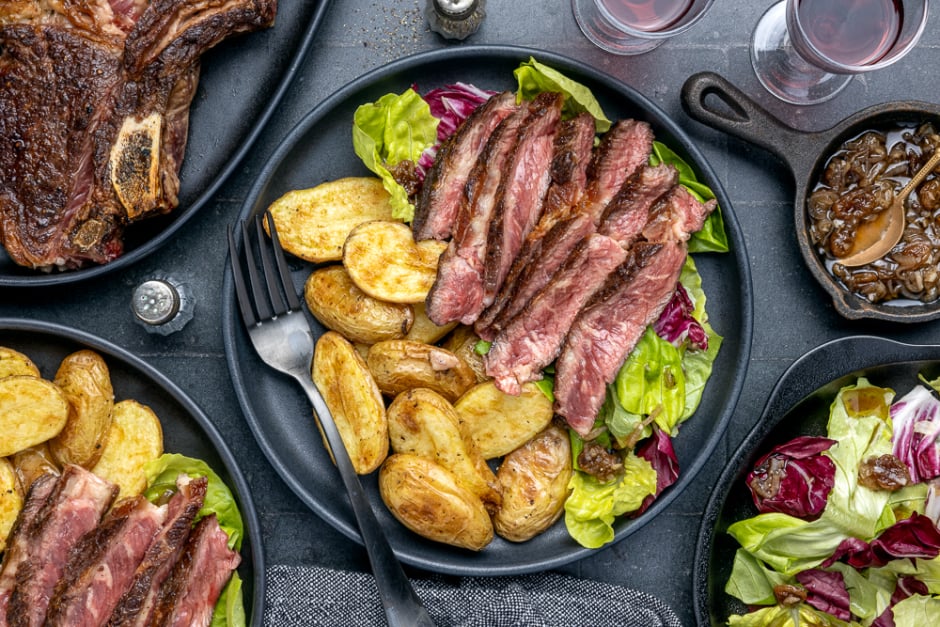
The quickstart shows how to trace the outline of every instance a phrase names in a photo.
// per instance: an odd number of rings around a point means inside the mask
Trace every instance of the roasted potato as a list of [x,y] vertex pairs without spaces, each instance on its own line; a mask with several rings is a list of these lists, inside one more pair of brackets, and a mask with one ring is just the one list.
[[23,505],[23,494],[19,485],[13,466],[7,458],[0,458],[0,554],[6,549],[6,541]]
[[476,347],[480,339],[473,330],[471,326],[459,325],[442,342],[441,347],[453,353],[465,361],[474,373],[478,383],[490,379],[485,373],[485,367],[483,356],[476,352]]
[[52,458],[47,442],[17,452],[11,458],[16,474],[23,492],[27,492],[34,481],[45,473],[60,474],[60,468]]
[[25,355],[13,349],[0,346],[0,378],[11,376],[27,375],[36,377],[40,377],[40,372],[37,366]]
[[423,302],[412,305],[414,316],[414,323],[404,339],[431,344],[435,344],[456,327],[458,323],[456,321],[442,326],[438,326],[427,317],[425,305]]
[[64,393],[52,382],[29,375],[18,375],[0,379],[0,457],[5,457],[25,448],[41,443],[58,434],[66,424],[69,414],[69,404]]
[[384,188],[380,179],[372,177],[349,177],[323,183],[313,188],[288,192],[276,200],[269,208],[277,229],[280,241],[284,249],[301,258],[315,263],[340,260],[343,254],[343,246],[351,230],[363,222],[377,220],[392,220],[392,213],[388,193]]
[[572,473],[571,450],[568,434],[562,428],[552,425],[521,447],[508,454],[502,461],[497,474],[503,497],[502,506],[493,518],[494,529],[499,536],[514,542],[525,541],[541,533],[551,526],[563,513],[565,501],[569,493],[568,483]]
[[349,341],[370,344],[385,340],[402,338],[411,330],[416,317],[411,305],[381,301],[371,297],[358,288],[340,264],[315,270],[307,279],[304,289],[305,301],[312,314],[326,327],[341,334]]
[[493,537],[493,527],[489,516],[481,501],[461,484],[451,471],[426,458],[406,453],[390,455],[379,472],[379,488],[382,499],[395,517],[409,529],[428,539],[476,551],[481,550],[490,543]]
[[552,402],[532,383],[523,384],[520,396],[508,395],[497,389],[491,380],[477,385],[460,397],[454,404],[465,433],[471,438],[481,455],[488,459],[506,455],[531,439],[551,422],[553,411]]
[[470,442],[464,438],[460,430],[459,418],[451,403],[434,391],[424,388],[417,388],[400,393],[388,408],[388,428],[392,448],[395,453],[410,453],[431,459],[454,473],[460,483],[481,499],[489,511],[497,511],[500,501],[496,478],[492,471]]
[[386,412],[382,396],[365,363],[350,342],[337,333],[330,331],[321,336],[317,342],[312,370],[312,377],[330,410],[356,471],[361,474],[367,474],[378,468],[387,456],[389,444]]
[[49,441],[49,450],[54,458],[60,465],[71,464],[79,465],[87,469],[95,465],[99,458],[110,426],[114,395],[109,370],[103,358],[92,350],[81,350],[65,357],[60,364],[54,381],[63,391],[69,403],[69,418],[61,432]]
[[367,364],[380,390],[385,394],[393,397],[404,391],[418,387],[429,388],[440,394],[449,401],[453,402],[471,387],[476,381],[474,374],[467,364],[450,352],[432,345],[404,340],[390,340],[374,344],[369,350]]
[[118,485],[120,489],[118,498],[139,495],[146,486],[145,464],[159,457],[163,452],[163,437],[161,424],[155,413],[147,406],[133,400],[123,400],[113,405],[111,423],[100,458],[90,470],[96,475]]
[[445,243],[435,240],[415,242],[410,228],[403,223],[377,220],[360,224],[351,231],[343,247],[343,263],[354,283],[370,296],[383,301],[410,304],[424,302],[436,278],[438,258],[446,247]]

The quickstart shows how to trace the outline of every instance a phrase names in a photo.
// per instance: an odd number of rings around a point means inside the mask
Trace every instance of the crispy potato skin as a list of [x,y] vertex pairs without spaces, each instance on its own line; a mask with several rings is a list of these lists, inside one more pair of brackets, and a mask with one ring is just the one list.
[[341,265],[335,265],[314,270],[305,282],[304,297],[309,310],[325,327],[339,333],[349,341],[370,344],[385,340],[403,338],[412,328],[416,317],[411,305],[385,302],[373,298],[358,288]]
[[490,379],[485,373],[485,367],[483,356],[476,352],[475,348],[480,339],[473,330],[472,327],[460,325],[444,338],[441,347],[452,352],[466,362],[476,376],[477,383],[481,383]]
[[12,463],[7,458],[0,458],[0,554],[5,550],[8,536],[23,506],[23,492],[18,482]]
[[52,458],[47,442],[18,451],[11,458],[20,485],[25,495],[35,480],[44,474],[50,473],[58,475],[62,471]]
[[111,423],[100,458],[90,470],[95,474],[120,486],[119,498],[140,494],[145,489],[147,480],[144,468],[146,463],[155,459],[163,454],[163,437],[161,424],[157,416],[149,407],[134,400],[122,400],[114,405]]
[[452,403],[474,385],[476,378],[473,372],[465,362],[449,351],[428,344],[406,340],[390,340],[374,344],[369,350],[367,364],[380,390],[386,395],[395,396],[407,390],[420,387],[432,389]]
[[312,377],[328,406],[357,473],[367,474],[379,467],[387,456],[389,446],[387,416],[381,393],[362,358],[351,343],[336,332],[330,331],[321,336],[317,342],[312,370]]
[[23,449],[43,442],[56,435],[64,428],[69,416],[69,404],[65,395],[58,386],[47,380],[28,375],[18,375],[0,379],[0,457],[5,457]]
[[38,367],[32,362],[28,356],[13,349],[0,346],[0,379],[10,376],[16,376],[25,375],[37,377],[41,376]]
[[571,450],[569,436],[561,428],[552,425],[521,447],[512,452],[504,458],[497,474],[503,496],[502,506],[492,519],[496,533],[505,539],[515,542],[523,542],[543,532],[561,516],[569,492],[568,485],[572,473]]
[[392,220],[392,212],[388,193],[384,188],[380,179],[373,177],[349,177],[323,183],[313,188],[288,192],[274,202],[269,208],[275,223],[281,244],[285,250],[303,259],[316,263],[341,260],[343,253],[343,246],[351,230],[361,223],[376,220]]
[[406,527],[428,539],[475,551],[481,550],[491,542],[494,534],[490,517],[480,500],[459,483],[453,473],[437,463],[419,456],[405,453],[391,455],[384,463],[379,474],[379,488],[382,498],[393,515]]
[[458,481],[483,501],[489,511],[496,511],[501,503],[496,477],[483,458],[460,431],[459,418],[451,403],[435,392],[425,388],[416,388],[399,394],[388,408],[389,434],[393,451],[397,453],[411,453],[434,461],[453,472]]
[[87,469],[93,467],[100,457],[110,426],[114,395],[108,367],[101,356],[91,350],[82,350],[65,357],[59,367],[54,382],[61,388],[69,402],[69,419],[60,433],[49,442],[49,449],[53,457],[60,465],[75,464]]
[[358,225],[349,234],[343,246],[343,263],[354,283],[370,296],[383,301],[411,304],[424,302],[436,278],[438,258],[446,247],[446,243],[433,240],[414,241],[411,229],[402,222],[376,220]]
[[532,383],[524,384],[520,396],[512,396],[499,391],[491,380],[475,386],[459,398],[454,405],[460,418],[462,427],[472,440],[481,454],[488,460],[508,454],[531,439],[550,423],[553,415],[552,402]]

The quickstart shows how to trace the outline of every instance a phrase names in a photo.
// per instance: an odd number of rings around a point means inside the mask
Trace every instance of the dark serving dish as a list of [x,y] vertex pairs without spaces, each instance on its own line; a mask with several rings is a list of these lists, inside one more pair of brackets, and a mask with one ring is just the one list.
[[97,337],[75,329],[56,324],[20,319],[0,318],[0,345],[15,349],[27,355],[39,368],[44,378],[53,378],[62,358],[76,350],[91,349],[102,355],[108,366],[117,400],[133,399],[152,408],[162,423],[165,452],[178,453],[204,460],[223,480],[233,493],[244,521],[245,535],[240,552],[242,559],[238,572],[242,580],[246,616],[253,627],[262,626],[265,592],[265,568],[260,523],[248,486],[222,436],[208,417],[179,387],[154,368],[126,350]]
[[[718,196],[732,247],[730,254],[696,254],[696,262],[705,282],[710,320],[725,341],[698,412],[684,426],[674,442],[681,469],[679,479],[645,513],[634,519],[623,517],[615,523],[616,542],[655,518],[690,482],[707,461],[727,425],[742,387],[750,349],[752,326],[752,300],[750,274],[742,235],[727,195],[702,154],[673,120],[638,92],[592,68],[556,54],[509,46],[463,46],[406,57],[353,81],[312,110],[284,139],[258,176],[241,210],[241,220],[255,215],[287,191],[310,187],[335,178],[370,174],[354,154],[351,141],[352,118],[355,108],[391,92],[400,92],[416,83],[421,92],[459,80],[490,89],[516,89],[512,70],[532,56],[590,87],[611,119],[633,117],[650,121],[658,138],[683,156]],[[313,422],[310,406],[297,383],[265,366],[251,346],[236,307],[231,272],[226,270],[223,289],[223,336],[230,371],[241,408],[262,450],[287,485],[319,516],[350,538],[361,541],[345,494]],[[466,575],[500,575],[545,570],[583,557],[591,553],[570,538],[562,521],[529,542],[516,544],[497,538],[481,552],[474,553],[426,540],[402,527],[381,503],[375,474],[363,477],[364,486],[396,553],[406,563],[437,572]],[[292,259],[293,279],[299,293],[313,265]],[[324,331],[312,317],[308,317],[317,336]]]
[[147,219],[126,229],[124,254],[110,263],[64,272],[45,273],[18,266],[0,246],[0,287],[37,287],[69,284],[98,277],[131,265],[160,248],[201,209],[205,206],[247,153],[276,109],[305,58],[311,43],[332,0],[314,0],[310,2],[280,2],[275,26],[267,30],[233,38],[222,43],[202,56],[200,82],[190,110],[189,138],[180,173],[179,206],[168,215]]
[[[825,262],[816,251],[810,239],[806,203],[829,158],[846,141],[864,131],[902,123],[940,122],[940,104],[910,101],[898,101],[871,106],[848,117],[829,129],[817,132],[803,132],[789,127],[764,109],[724,78],[711,72],[695,74],[687,80],[682,89],[682,105],[691,118],[764,148],[787,165],[795,180],[794,218],[797,242],[804,260],[812,275],[831,297],[838,313],[849,319],[864,318],[906,323],[924,322],[940,317],[940,299],[927,303],[873,303],[849,290],[826,269]],[[727,108],[716,107],[705,100],[711,95],[723,101]]]
[[757,460],[774,446],[801,435],[825,435],[830,405],[838,390],[865,375],[873,385],[892,388],[899,398],[916,385],[919,372],[932,378],[940,374],[940,345],[911,345],[872,336],[852,336],[831,341],[810,351],[792,364],[777,382],[757,423],[738,448],[721,474],[706,506],[699,533],[693,570],[693,597],[697,625],[725,625],[728,615],[747,611],[740,601],[724,592],[738,544],[725,530],[734,522],[758,515],[744,479]]

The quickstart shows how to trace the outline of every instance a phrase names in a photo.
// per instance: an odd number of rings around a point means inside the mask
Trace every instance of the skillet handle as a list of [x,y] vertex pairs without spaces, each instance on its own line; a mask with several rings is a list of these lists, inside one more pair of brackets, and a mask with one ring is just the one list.
[[[725,132],[765,149],[785,163],[795,175],[802,170],[800,154],[812,154],[812,148],[808,141],[812,134],[799,131],[785,124],[767,111],[722,76],[712,72],[701,72],[693,75],[685,82],[681,91],[681,102],[684,110],[692,118],[715,129]],[[708,95],[714,95],[726,105],[728,109],[718,109],[705,102]]]

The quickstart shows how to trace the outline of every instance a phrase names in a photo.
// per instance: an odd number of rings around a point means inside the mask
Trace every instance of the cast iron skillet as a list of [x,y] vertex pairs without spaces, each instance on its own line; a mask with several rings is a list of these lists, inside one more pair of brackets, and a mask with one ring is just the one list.
[[[661,494],[649,509],[635,519],[622,517],[614,523],[615,541],[625,538],[661,513],[708,461],[728,423],[740,393],[749,356],[752,332],[752,298],[750,272],[742,234],[729,200],[709,163],[680,127],[644,95],[593,68],[563,56],[539,50],[510,46],[459,46],[412,55],[379,68],[355,80],[319,104],[291,130],[265,164],[245,199],[239,218],[246,219],[258,214],[284,193],[346,176],[373,176],[353,152],[351,139],[353,114],[359,105],[375,101],[389,92],[400,93],[414,84],[421,93],[459,80],[490,89],[517,89],[512,71],[531,56],[589,87],[610,119],[632,117],[650,122],[658,139],[677,151],[715,192],[724,217],[731,248],[729,253],[694,255],[703,278],[711,322],[724,341],[697,413],[684,423],[674,443],[680,466],[679,480]],[[227,264],[223,287],[223,336],[229,369],[242,411],[262,451],[291,490],[320,517],[351,539],[361,541],[345,494],[312,420],[309,402],[294,381],[265,366],[251,346],[237,309],[231,273]],[[572,541],[561,520],[543,534],[525,543],[513,543],[497,538],[479,554],[426,540],[406,529],[392,517],[378,495],[376,474],[363,476],[363,485],[396,554],[406,563],[428,570],[457,575],[504,575],[545,570],[586,556],[593,552]],[[291,257],[292,277],[299,293],[314,266]],[[308,316],[316,336],[324,331],[317,321]]]
[[160,419],[163,430],[164,450],[169,453],[179,453],[205,461],[221,478],[233,493],[243,519],[245,533],[240,552],[242,560],[238,570],[243,583],[243,594],[248,624],[254,627],[261,627],[264,613],[265,587],[265,564],[260,523],[248,485],[222,435],[199,406],[161,372],[126,350],[103,339],[76,329],[52,323],[14,318],[0,318],[0,345],[20,351],[29,357],[39,368],[43,377],[52,380],[63,357],[77,350],[90,349],[100,354],[108,364],[116,400],[133,399],[153,409]]
[[150,218],[129,227],[125,234],[125,253],[112,262],[71,271],[46,273],[22,267],[14,263],[0,246],[0,287],[21,287],[26,288],[64,285],[91,279],[128,267],[161,247],[205,205],[235,169],[259,136],[276,109],[302,63],[332,0],[314,0],[310,2],[280,2],[275,26],[264,31],[233,37],[203,55],[200,82],[190,110],[189,138],[180,174],[179,206],[168,215]]
[[940,374],[940,345],[911,345],[873,336],[852,336],[831,341],[810,351],[791,365],[776,384],[759,420],[735,452],[721,474],[706,506],[699,532],[693,571],[693,592],[697,625],[725,625],[730,614],[747,612],[741,602],[724,592],[738,544],[726,531],[732,523],[758,514],[745,483],[745,477],[759,458],[773,447],[800,435],[825,435],[830,403],[839,389],[854,382],[860,376],[866,376],[872,384],[892,388],[899,398],[918,383],[917,375],[922,372],[931,379]]
[[[836,310],[847,319],[866,318],[897,322],[922,322],[940,317],[940,299],[929,303],[908,304],[872,303],[850,291],[829,272],[810,241],[805,207],[806,201],[829,157],[847,140],[866,130],[885,126],[895,122],[921,122],[932,119],[940,122],[940,104],[912,101],[898,101],[871,106],[850,116],[828,130],[816,132],[803,132],[789,127],[761,107],[728,81],[715,73],[706,72],[693,75],[684,84],[681,95],[683,107],[690,117],[714,128],[728,133],[765,149],[785,163],[793,175],[796,185],[794,211],[797,241],[802,255],[813,276],[831,296]],[[727,104],[727,109],[710,105],[706,99],[711,94]]]

